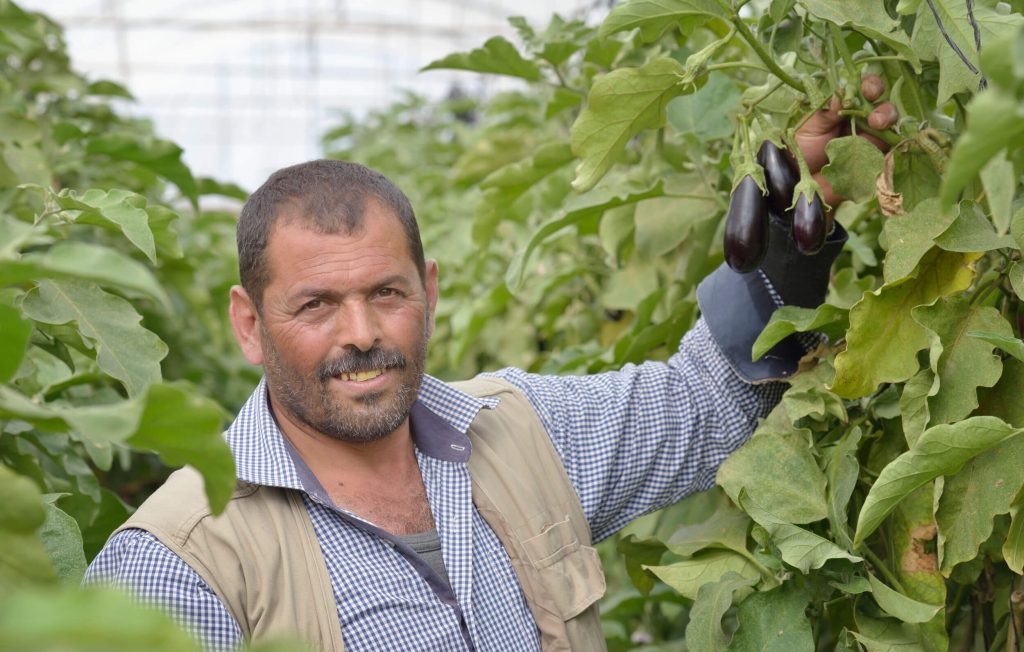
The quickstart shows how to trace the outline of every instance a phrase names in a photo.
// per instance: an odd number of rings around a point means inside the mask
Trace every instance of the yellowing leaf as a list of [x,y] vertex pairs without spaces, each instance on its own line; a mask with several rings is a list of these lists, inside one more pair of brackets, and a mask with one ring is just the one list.
[[911,318],[911,311],[918,306],[931,304],[940,297],[954,294],[968,288],[974,276],[972,264],[980,254],[965,254],[933,250],[923,258],[914,276],[883,286],[874,292],[868,293],[850,311],[850,328],[847,334],[847,348],[835,358],[836,376],[831,390],[844,398],[856,398],[871,394],[882,382],[903,382],[918,372],[917,352],[928,345],[927,330]]
[[1023,432],[994,417],[977,416],[949,425],[939,425],[925,431],[909,451],[901,455],[883,469],[869,491],[860,512],[853,544],[858,545],[875,530],[900,501],[916,489],[939,476],[955,473],[971,458]]
[[579,115],[571,130],[572,151],[583,160],[577,168],[573,187],[580,192],[591,189],[616,161],[631,138],[644,129],[658,128],[666,123],[666,105],[672,99],[692,89],[692,85],[681,84],[684,67],[672,58],[657,58],[639,68],[621,68],[597,79],[590,90],[586,109]]

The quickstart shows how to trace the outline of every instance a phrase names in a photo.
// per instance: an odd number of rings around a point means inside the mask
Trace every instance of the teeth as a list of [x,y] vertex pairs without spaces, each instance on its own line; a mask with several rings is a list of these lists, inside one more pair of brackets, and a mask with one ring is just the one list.
[[340,379],[347,381],[356,381],[360,382],[369,380],[378,377],[384,373],[382,369],[374,369],[376,370],[363,371],[352,373],[348,373],[346,372],[339,375]]

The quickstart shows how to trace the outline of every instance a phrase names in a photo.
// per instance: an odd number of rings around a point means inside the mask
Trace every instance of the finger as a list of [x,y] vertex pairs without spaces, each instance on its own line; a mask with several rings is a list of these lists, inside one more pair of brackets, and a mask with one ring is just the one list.
[[862,76],[861,87],[861,93],[866,100],[873,102],[883,95],[885,87],[884,81],[879,76],[872,74]]
[[896,107],[891,103],[885,102],[876,106],[867,119],[868,125],[874,129],[881,131],[889,128],[896,124],[898,117],[898,113]]

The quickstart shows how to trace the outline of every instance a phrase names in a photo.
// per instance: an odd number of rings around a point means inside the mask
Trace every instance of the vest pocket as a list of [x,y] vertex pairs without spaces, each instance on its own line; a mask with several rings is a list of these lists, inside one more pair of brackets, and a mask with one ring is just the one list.
[[594,548],[582,544],[573,530],[572,525],[568,518],[547,527],[539,534],[523,541],[523,545],[550,599],[552,610],[566,621],[576,617],[602,597],[606,589],[604,576],[599,556]]

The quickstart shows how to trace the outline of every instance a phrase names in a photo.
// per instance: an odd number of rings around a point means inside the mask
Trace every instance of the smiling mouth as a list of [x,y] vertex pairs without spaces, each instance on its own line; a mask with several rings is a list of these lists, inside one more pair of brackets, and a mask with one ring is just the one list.
[[334,377],[344,381],[353,381],[360,382],[367,381],[382,375],[385,371],[382,369],[375,369],[371,370],[354,372],[343,372]]

